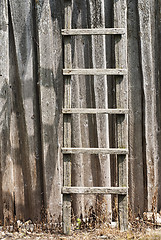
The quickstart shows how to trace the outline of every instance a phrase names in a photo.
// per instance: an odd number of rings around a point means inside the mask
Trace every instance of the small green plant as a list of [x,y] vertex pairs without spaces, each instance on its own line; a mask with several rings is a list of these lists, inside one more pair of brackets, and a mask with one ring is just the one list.
[[81,219],[79,218],[77,218],[77,228],[75,229],[81,229]]

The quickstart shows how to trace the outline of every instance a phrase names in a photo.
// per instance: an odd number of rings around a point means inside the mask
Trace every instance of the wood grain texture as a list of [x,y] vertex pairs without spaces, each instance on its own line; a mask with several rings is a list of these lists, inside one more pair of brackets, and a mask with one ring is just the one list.
[[11,97],[9,89],[9,29],[8,24],[9,20],[8,15],[8,2],[4,0],[0,1],[0,27],[1,25],[0,32],[0,124],[0,181],[0,220],[3,223],[7,223],[7,218],[13,219],[13,181],[13,164],[11,155],[10,138],[10,126],[11,108],[10,103],[11,105]]
[[143,92],[144,90],[143,115],[144,117],[143,122],[144,141],[143,148],[146,153],[144,156],[144,163],[147,167],[144,172],[147,177],[147,188],[145,192],[145,199],[149,199],[144,201],[149,212],[153,203],[153,199],[157,196],[156,209],[161,206],[161,186],[160,182],[161,176],[158,172],[161,166],[160,162],[161,156],[160,150],[161,132],[155,129],[160,129],[160,101],[158,98],[160,95],[160,67],[156,69],[156,64],[159,60],[159,66],[161,61],[156,57],[160,55],[160,39],[158,43],[157,37],[158,38],[157,22],[160,18],[157,14],[161,7],[160,2],[156,1],[149,1],[139,0],[138,5],[138,11],[140,22],[140,32],[142,33],[140,39],[140,50],[143,57],[141,60],[142,72],[143,78],[142,82]]
[[62,3],[59,1],[48,1],[38,0],[40,1],[35,1],[36,21],[34,30],[36,30],[36,35],[33,40],[35,45],[35,51],[37,51],[37,75],[36,80],[39,108],[39,129],[41,149],[39,152],[40,156],[36,163],[41,167],[41,182],[42,190],[41,194],[43,202],[44,208],[49,210],[52,221],[56,221],[53,219],[59,219],[60,214],[62,211],[62,203],[61,188],[63,172],[63,164],[62,157],[60,152],[61,146],[63,143],[63,119],[61,115],[61,111],[63,98],[63,81],[62,70],[63,66],[62,53],[63,52],[62,45],[62,39],[60,31],[62,27]]
[[143,119],[144,118],[143,113],[143,107],[142,84],[142,75],[141,70],[142,68],[140,60],[140,55],[138,54],[140,50],[138,37],[139,35],[139,28],[138,30],[139,22],[139,18],[137,12],[137,7],[138,7],[137,3],[133,1],[128,4],[128,60],[129,76],[128,74],[129,82],[129,142],[129,186],[134,186],[129,188],[129,195],[130,205],[133,213],[138,211],[138,201],[139,203],[139,210],[142,214],[144,211],[144,207],[147,208],[147,203],[145,181],[144,182],[146,173],[143,171],[144,165],[143,161],[144,157],[143,135],[144,130]]

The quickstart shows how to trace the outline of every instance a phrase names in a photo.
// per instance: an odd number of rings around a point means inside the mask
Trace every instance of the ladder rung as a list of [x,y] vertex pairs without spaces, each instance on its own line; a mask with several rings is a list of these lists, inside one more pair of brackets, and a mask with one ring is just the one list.
[[63,187],[62,190],[62,194],[119,194],[126,195],[128,191],[127,187]]
[[64,36],[70,35],[74,35],[72,36],[79,35],[108,35],[121,34],[119,35],[125,34],[126,30],[125,28],[105,28],[107,29],[103,28],[100,28],[96,29],[62,29],[62,35],[66,35]]
[[67,114],[78,114],[76,113],[81,114],[98,114],[96,113],[101,114],[128,114],[128,109],[100,109],[84,108],[71,108],[69,109],[64,109],[63,108],[62,113]]
[[114,154],[123,155],[128,154],[128,150],[127,149],[111,148],[62,148],[62,153],[65,154],[75,154],[82,153],[97,154]]
[[66,75],[126,75],[127,73],[127,69],[63,69],[63,74]]

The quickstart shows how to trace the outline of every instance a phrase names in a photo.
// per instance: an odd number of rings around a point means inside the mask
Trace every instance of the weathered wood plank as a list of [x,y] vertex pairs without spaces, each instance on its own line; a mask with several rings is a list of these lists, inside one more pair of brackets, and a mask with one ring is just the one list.
[[[69,235],[71,230],[71,196],[69,195],[64,194],[63,197],[63,233]],[[70,187],[71,185],[71,158],[70,154],[63,156],[63,161],[64,165],[63,170],[63,185],[66,186]],[[71,45],[71,38],[72,37],[68,36],[64,38],[64,67],[68,69],[69,67],[69,70],[72,66]],[[71,108],[71,76],[64,76],[64,108]],[[64,147],[71,147],[71,115],[64,115]],[[71,29],[71,22],[72,8],[72,4],[71,0],[67,0],[63,3],[65,4],[65,9],[64,24],[66,29]]]
[[9,23],[8,16],[8,1],[2,0],[0,3],[0,23],[1,27],[0,34],[0,124],[0,181],[0,220],[3,224],[3,221],[8,219],[13,220],[13,188],[14,190],[13,181],[14,183],[13,174],[13,163],[11,160],[10,132],[10,128],[11,108],[10,103],[11,103],[9,87],[9,34],[8,21]]
[[125,75],[127,74],[127,70],[125,69],[63,69],[63,74],[66,75]]
[[[61,114],[63,94],[63,81],[62,70],[63,66],[62,55],[63,50],[62,47],[62,37],[59,29],[62,27],[62,6],[60,1],[39,0],[37,1],[29,1],[35,4],[35,17],[33,17],[33,23],[32,25],[34,28],[32,40],[35,46],[35,55],[37,55],[37,61],[34,60],[35,66],[35,71],[37,67],[37,75],[35,81],[39,102],[40,119],[39,124],[35,122],[35,126],[38,125],[38,136],[41,134],[39,141],[41,141],[41,150],[36,150],[38,158],[36,158],[37,165],[42,169],[39,173],[41,177],[39,181],[42,189],[40,201],[42,202],[41,198],[44,199],[44,204],[46,208],[53,220],[51,220],[56,222],[62,212],[62,204],[61,187],[62,181],[61,177],[63,168],[62,157],[60,153],[60,145],[62,145],[63,139],[63,131],[62,127],[63,123],[63,119]],[[34,22],[36,17],[36,24]]]
[[[10,85],[12,97],[12,111],[10,131],[11,131],[11,140],[12,157],[14,165],[14,200],[16,216],[17,219],[36,219],[39,221],[41,217],[42,199],[43,188],[40,179],[43,179],[40,165],[41,153],[40,133],[39,108],[40,106],[37,97],[37,86],[36,82],[38,77],[37,74],[37,64],[35,48],[36,42],[36,34],[37,30],[33,31],[32,26],[36,18],[34,14],[34,1],[33,1],[9,0],[9,12],[10,16],[9,20],[10,44]],[[33,27],[36,29],[35,22]]]
[[66,36],[69,35],[75,35],[73,36],[78,35],[107,35],[118,34],[120,35],[125,34],[125,29],[123,28],[109,28],[103,29],[105,28],[100,28],[96,29],[69,29],[71,30],[67,29],[62,29],[62,35]]
[[83,153],[98,154],[117,154],[126,155],[128,152],[128,150],[126,149],[105,148],[62,148],[62,153],[65,154],[74,154]]
[[62,193],[69,194],[126,194],[127,192],[127,188],[125,187],[63,187],[62,192]]
[[[113,68],[114,67],[111,63],[112,58],[109,61],[108,54],[111,50],[111,45],[108,40],[114,36],[96,35],[91,35],[91,56],[90,56],[92,63],[92,68],[103,69]],[[93,160],[96,159],[92,164],[91,168],[95,168],[95,172],[96,173],[92,172],[93,178],[93,182],[94,186],[107,187],[111,187],[111,166],[110,155],[99,154],[91,157]],[[106,75],[96,75],[91,77],[92,80],[91,83],[93,93],[91,92],[92,107],[99,108],[103,108],[107,109],[109,106],[109,96],[108,98],[109,81],[110,77]],[[88,118],[91,117],[96,120],[93,125],[93,129],[90,130],[91,126],[89,124],[89,131],[95,131],[95,138],[97,139],[91,140],[89,146],[93,147],[110,148],[109,129],[109,116],[97,114],[96,116],[88,116]],[[101,28],[112,27],[107,21],[107,15],[110,15],[109,10],[105,9],[105,5],[107,1],[101,0],[95,1],[88,1],[89,7],[90,8],[88,20],[91,23],[90,28]],[[101,196],[106,206],[104,213],[110,222],[112,216],[111,195]],[[88,175],[88,168],[86,173]],[[111,58],[112,54],[109,54]],[[93,141],[93,145],[90,144]],[[90,183],[89,181],[89,186],[91,186]],[[98,184],[100,185],[95,185],[95,183]]]
[[[116,34],[115,39],[115,68],[122,68],[127,69],[127,4],[126,0],[118,1],[119,0],[114,0],[114,27],[122,27],[126,29],[126,32],[121,39]],[[128,78],[126,74],[122,77],[118,76],[115,77],[116,83],[116,108],[128,108]],[[128,116],[118,115],[116,117],[116,127],[117,143],[117,147],[120,148],[124,147],[128,149]],[[128,159],[127,155],[117,155],[118,180],[118,187],[128,187]],[[127,230],[128,224],[128,196],[126,195],[122,196],[118,195],[118,214],[119,226],[121,230]]]
[[68,109],[64,109],[63,108],[62,113],[67,114],[128,114],[129,110],[127,109],[95,109],[89,108],[83,109],[85,108],[72,108]]

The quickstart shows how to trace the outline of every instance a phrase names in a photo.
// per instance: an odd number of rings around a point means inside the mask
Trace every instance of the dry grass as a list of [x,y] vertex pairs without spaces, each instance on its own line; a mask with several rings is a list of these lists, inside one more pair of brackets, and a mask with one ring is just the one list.
[[161,239],[161,228],[152,223],[147,221],[147,222],[143,221],[143,219],[134,219],[136,220],[130,223],[129,224],[129,228],[127,232],[121,232],[116,228],[111,228],[108,223],[101,224],[101,226],[93,228],[88,227],[90,228],[79,230],[73,230],[71,234],[71,236],[66,236],[62,234],[62,230],[60,229],[52,231],[50,230],[44,230],[46,226],[39,226],[32,232],[31,233],[29,229],[21,228],[17,229],[17,231],[10,232],[9,229],[1,229],[0,234],[0,239],[43,239],[57,239],[61,240],[66,239],[76,239],[80,240],[105,239],[112,239],[116,240],[131,239],[149,240],[154,239]]

